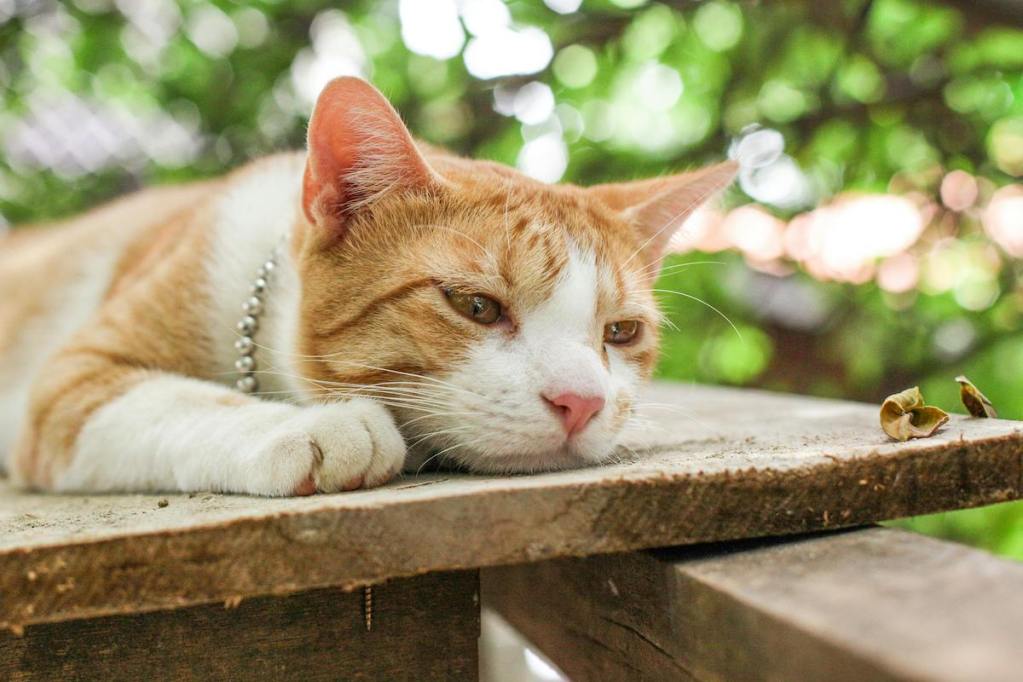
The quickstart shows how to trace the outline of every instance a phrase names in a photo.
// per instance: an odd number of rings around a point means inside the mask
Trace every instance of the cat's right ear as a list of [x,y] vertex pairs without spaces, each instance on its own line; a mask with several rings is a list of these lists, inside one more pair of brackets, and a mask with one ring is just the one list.
[[424,189],[444,182],[425,161],[399,115],[382,94],[366,81],[352,77],[341,77],[329,82],[318,98],[308,129],[308,153],[302,188],[302,208],[309,222],[342,235],[347,218],[361,207],[372,202],[388,191]]
[[689,172],[652,179],[592,186],[587,191],[621,214],[633,226],[640,241],[639,253],[648,266],[648,272],[656,274],[672,236],[690,215],[710,198],[732,182],[739,168],[735,161],[726,161]]

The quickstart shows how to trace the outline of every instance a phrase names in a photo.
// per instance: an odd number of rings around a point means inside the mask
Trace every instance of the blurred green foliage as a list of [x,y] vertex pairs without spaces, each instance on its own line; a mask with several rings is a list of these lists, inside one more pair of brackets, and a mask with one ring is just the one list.
[[[923,265],[918,283],[899,293],[884,290],[869,276],[857,283],[829,281],[784,258],[766,267],[734,247],[711,255],[692,252],[673,256],[658,288],[668,313],[661,377],[749,386],[879,402],[886,395],[918,383],[931,403],[961,413],[954,376],[964,372],[988,395],[1006,418],[1023,418],[1023,291],[1019,259],[992,242],[983,225],[985,201],[1023,174],[1023,31],[999,12],[1000,3],[933,3],[914,0],[789,1],[768,3],[588,0],[579,11],[559,14],[537,0],[508,1],[514,25],[542,28],[553,47],[550,65],[536,73],[485,80],[474,77],[461,55],[443,59],[412,53],[404,41],[397,2],[300,0],[243,2],[194,0],[31,2],[0,2],[0,225],[61,217],[141,185],[213,175],[261,154],[301,146],[317,70],[347,64],[373,80],[397,106],[418,136],[466,154],[517,164],[528,142],[553,133],[569,151],[563,179],[583,183],[648,176],[721,158],[734,138],[753,123],[778,129],[820,203],[848,191],[903,193],[926,207],[927,230],[913,248]],[[908,522],[915,529],[981,545],[1023,559],[1023,506],[1006,505]],[[525,85],[535,82],[548,85],[557,108],[543,121],[499,114]],[[979,197],[968,207],[952,211],[940,200],[942,180],[951,169],[969,172]],[[148,122],[125,140],[103,127],[128,119]],[[169,149],[149,149],[170,126],[188,143]],[[810,206],[778,206],[770,209],[785,221]],[[737,189],[726,199],[733,207],[751,199]]]

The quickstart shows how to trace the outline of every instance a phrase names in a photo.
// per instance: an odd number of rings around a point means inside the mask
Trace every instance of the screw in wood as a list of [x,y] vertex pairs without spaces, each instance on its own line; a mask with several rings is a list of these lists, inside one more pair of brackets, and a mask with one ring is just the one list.
[[368,632],[372,630],[373,602],[373,586],[366,586],[364,589],[364,616],[366,631]]

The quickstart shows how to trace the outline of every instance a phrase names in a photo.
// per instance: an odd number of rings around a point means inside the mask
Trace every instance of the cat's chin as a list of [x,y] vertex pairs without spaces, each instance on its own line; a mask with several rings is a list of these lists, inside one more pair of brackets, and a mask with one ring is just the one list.
[[443,453],[444,448],[421,446],[409,449],[404,468],[405,473],[419,473],[438,470],[455,469],[477,474],[527,474],[575,469],[599,465],[608,461],[614,452],[616,439],[612,439],[612,445],[596,451],[591,447],[582,447],[578,444],[566,443],[557,449],[541,452],[502,453],[465,451],[462,447],[460,453]]

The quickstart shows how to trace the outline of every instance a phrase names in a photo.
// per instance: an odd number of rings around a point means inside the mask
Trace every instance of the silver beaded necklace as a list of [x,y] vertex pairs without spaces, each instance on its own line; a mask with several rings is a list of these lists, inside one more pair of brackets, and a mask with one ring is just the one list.
[[[266,308],[266,295],[289,235],[285,235],[281,242],[258,270],[250,289],[250,295],[241,306],[243,315],[236,325],[236,330],[240,335],[234,345],[238,355],[235,365],[236,370],[242,375],[236,382],[236,389],[243,393],[250,394],[259,391],[259,382],[256,376],[257,371],[255,335],[259,328],[259,321]],[[373,585],[364,587],[364,618],[366,630],[371,632],[373,623]]]
[[234,345],[238,355],[234,367],[241,375],[234,386],[241,392],[249,394],[259,391],[259,381],[257,377],[256,345],[254,337],[259,328],[260,319],[265,310],[265,298],[274,273],[277,269],[287,238],[285,237],[260,267],[250,288],[250,295],[242,305],[243,316],[236,325],[236,329],[240,336]]

